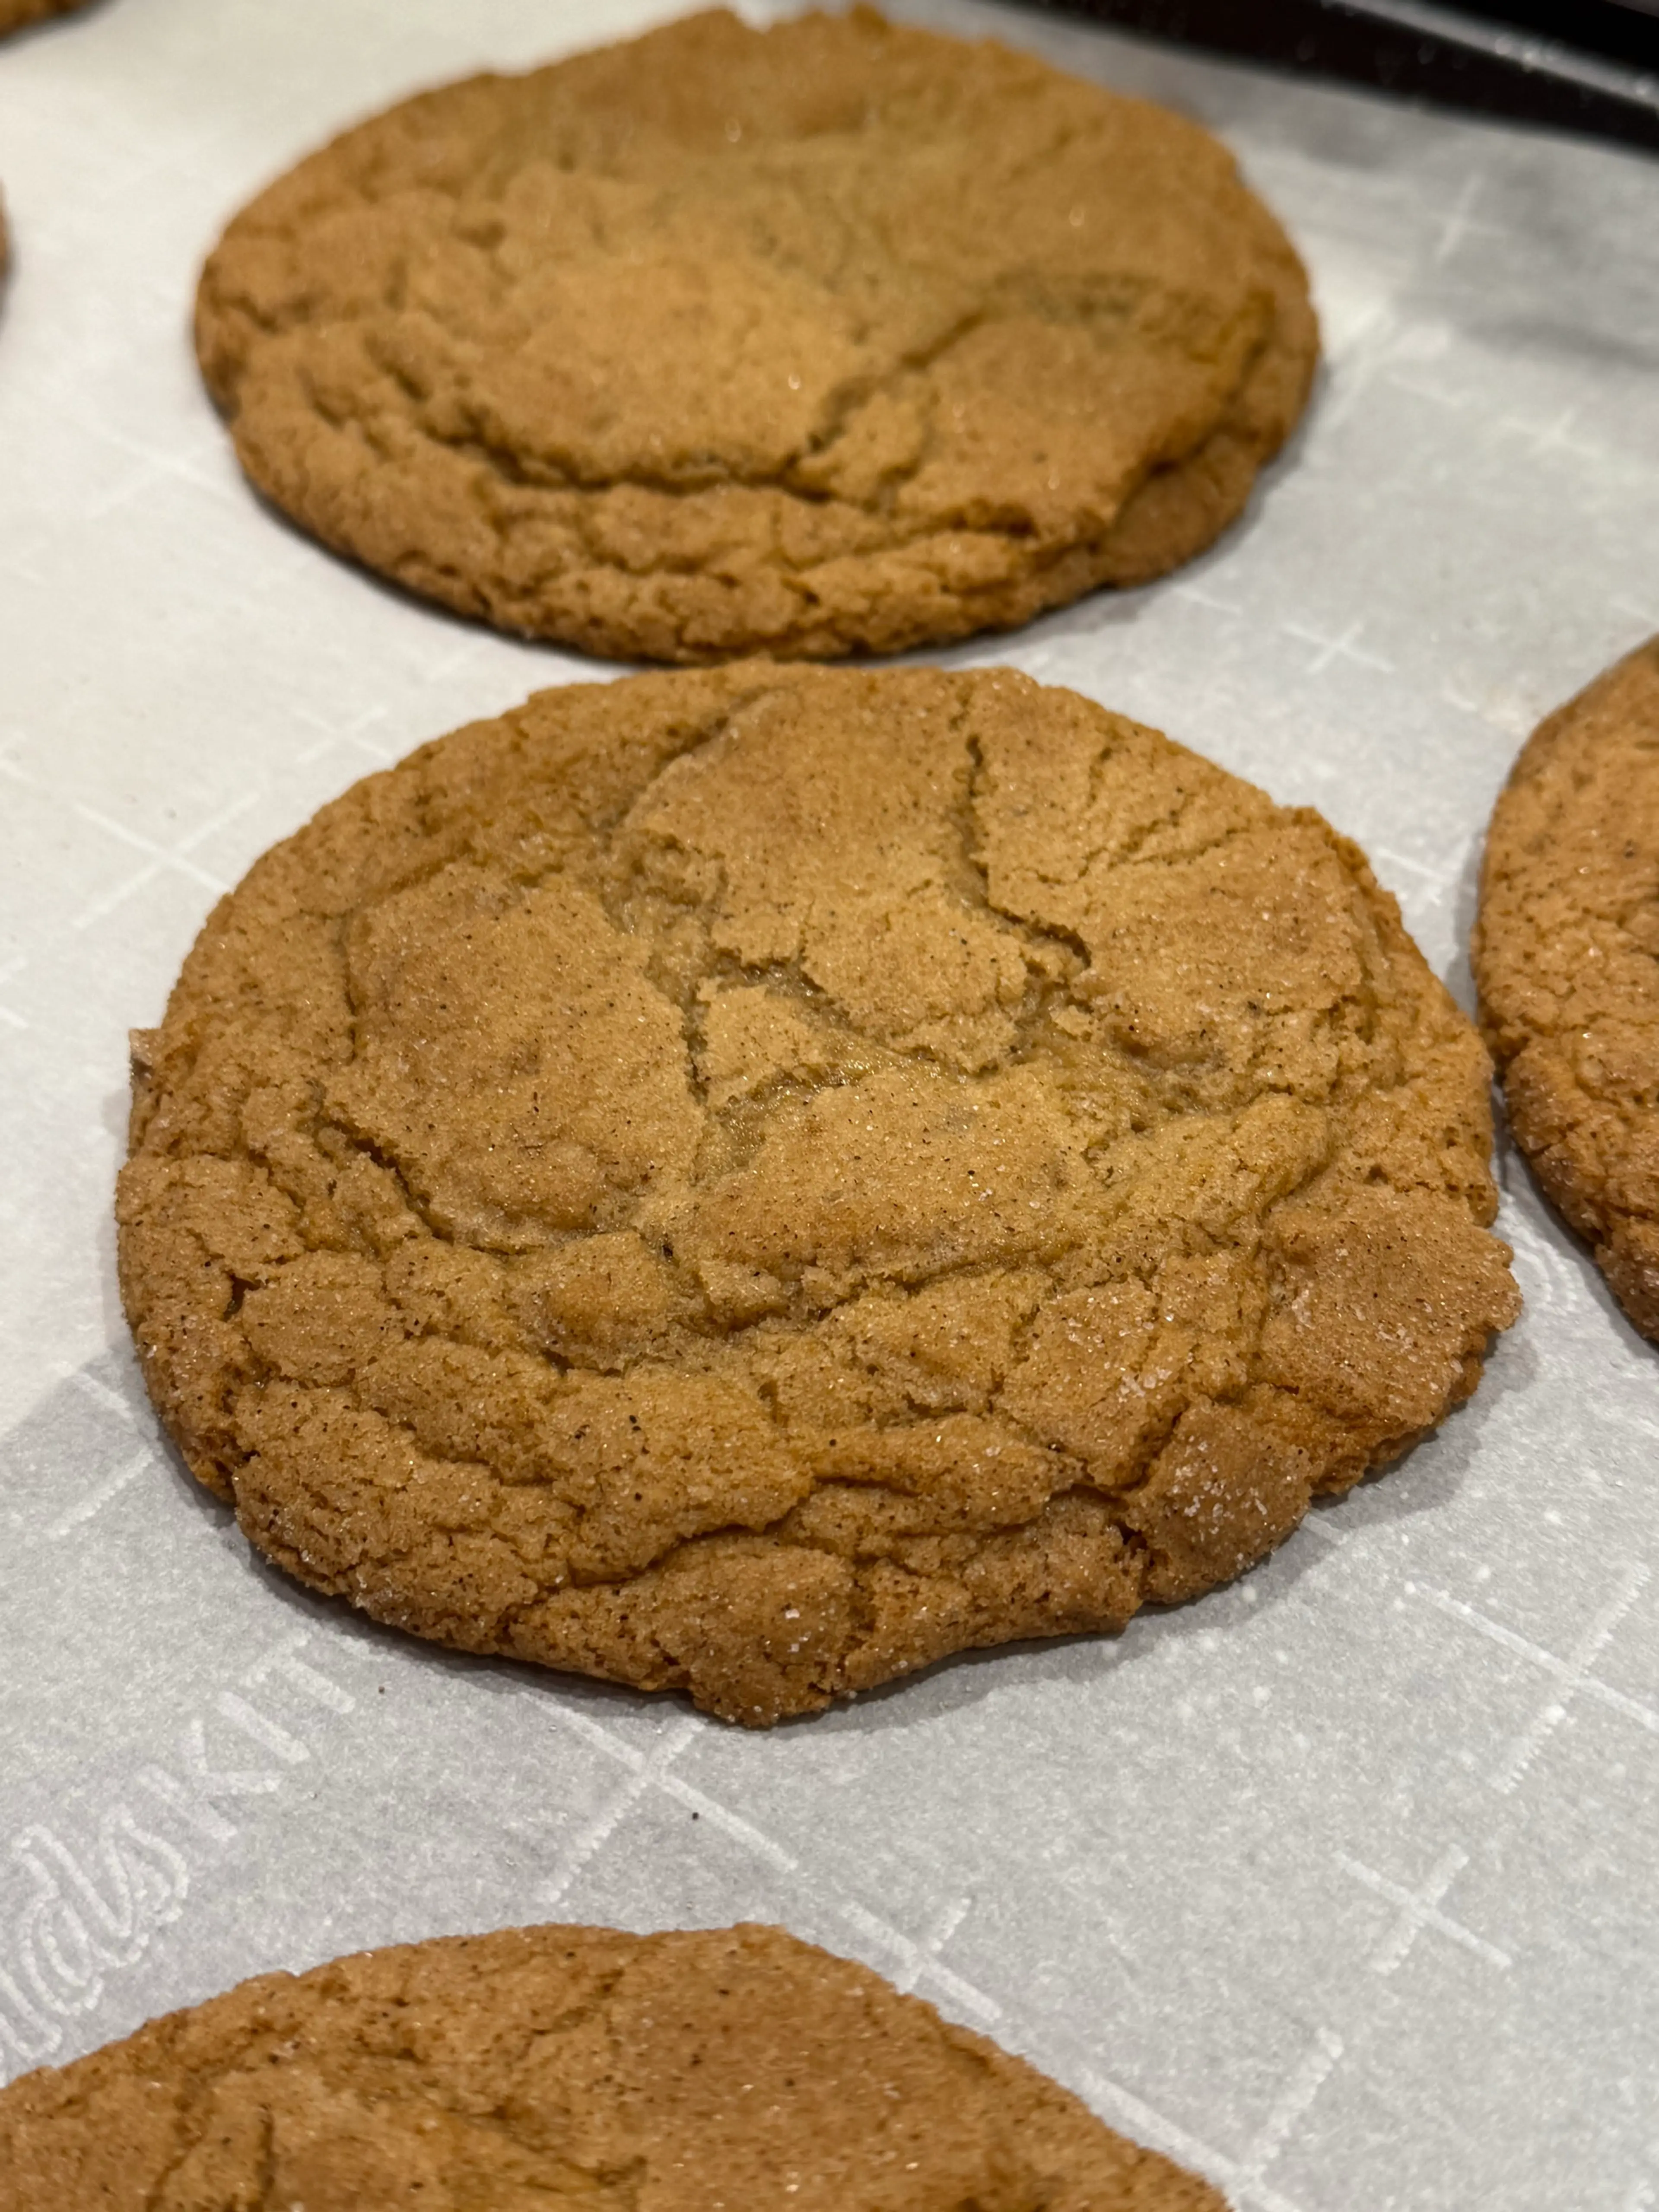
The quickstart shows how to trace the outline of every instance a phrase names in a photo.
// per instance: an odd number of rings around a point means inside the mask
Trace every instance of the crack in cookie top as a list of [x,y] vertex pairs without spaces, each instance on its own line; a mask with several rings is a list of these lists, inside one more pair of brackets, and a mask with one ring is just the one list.
[[867,9],[752,29],[715,12],[516,78],[483,76],[410,100],[311,156],[236,217],[203,273],[196,329],[203,368],[253,482],[330,544],[468,614],[621,657],[707,660],[758,648],[807,658],[902,647],[1020,621],[1104,582],[1139,582],[1189,558],[1232,520],[1304,404],[1318,344],[1304,273],[1287,240],[1216,140],[1174,113],[1060,75],[1028,55],[888,26]]
[[1233,1574],[1285,1534],[1310,1501],[1399,1450],[1474,1387],[1486,1339],[1516,1311],[1505,1249],[1493,1239],[1486,1058],[1351,844],[1150,731],[1011,672],[836,673],[756,664],[550,691],[357,786],[260,861],[205,926],[157,1032],[139,1038],[131,1158],[121,1181],[121,1279],[153,1396],[197,1474],[231,1497],[252,1540],[297,1576],[426,1636],[692,1693],[716,1712],[763,1723],[975,1644],[1121,1625],[1144,1599],[1181,1599]]
[[1502,1074],[1511,1128],[1551,1199],[1594,1247],[1597,1262],[1636,1328],[1659,1341],[1659,640],[1649,641],[1540,726],[1522,752],[1495,810],[1486,850],[1473,951],[1484,1028]]
[[269,1973],[59,2069],[41,2069],[0,2090],[0,2156],[9,2212],[88,2212],[94,2205],[283,2207],[285,2212],[345,2212],[405,2203],[434,2212],[714,2212],[783,2205],[818,2212],[1223,2212],[1222,2199],[1201,2179],[1116,2135],[1055,2082],[863,1968],[769,1927],[745,1927],[639,1936],[598,1928],[544,1926],[399,1946],[337,1960],[301,1975]]

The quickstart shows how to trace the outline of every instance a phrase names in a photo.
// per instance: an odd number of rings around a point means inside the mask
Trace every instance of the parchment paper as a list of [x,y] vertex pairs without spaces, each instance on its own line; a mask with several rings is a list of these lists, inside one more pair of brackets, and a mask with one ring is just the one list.
[[[1395,1470],[1325,1510],[1240,1586],[1121,1637],[965,1661],[816,1721],[754,1738],[647,1698],[421,1648],[310,1599],[264,1569],[156,1439],[115,1302],[107,1201],[125,1121],[125,1031],[151,1021],[214,895],[331,793],[420,741],[545,684],[609,672],[443,618],[324,556],[252,499],[193,373],[186,313],[199,257],[246,194],[337,126],[422,82],[594,43],[664,12],[631,0],[113,0],[0,48],[0,164],[16,260],[0,317],[0,2070],[72,2056],[252,1972],[368,1944],[560,1916],[641,1928],[765,1917],[864,1959],[1073,2085],[1105,2118],[1206,2170],[1251,2212],[1637,2212],[1659,2205],[1659,1364],[1508,1155],[1504,1221],[1528,1304],[1472,1405]],[[1009,40],[1197,112],[1230,137],[1315,271],[1329,359],[1310,421],[1243,526],[1185,575],[945,657],[1012,662],[1151,720],[1290,800],[1313,802],[1367,848],[1431,960],[1464,998],[1474,872],[1492,796],[1534,719],[1659,624],[1659,165],[1636,155],[1426,114],[991,7],[953,0],[898,12]]]

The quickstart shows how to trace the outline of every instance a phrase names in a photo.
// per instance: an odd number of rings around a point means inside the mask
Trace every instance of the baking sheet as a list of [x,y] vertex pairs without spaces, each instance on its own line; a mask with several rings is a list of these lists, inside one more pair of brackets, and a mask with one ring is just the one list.
[[[1659,1583],[1654,1578],[1659,1366],[1508,1155],[1503,1221],[1528,1304],[1473,1403],[1392,1474],[1324,1510],[1242,1585],[1121,1637],[964,1660],[812,1722],[755,1738],[659,1701],[404,1643],[276,1577],[160,1444],[135,1377],[114,1291],[108,1189],[123,1142],[125,1029],[151,1021],[208,903],[266,845],[362,772],[540,684],[610,672],[449,620],[331,561],[253,501],[193,374],[185,313],[198,258],[246,195],[336,125],[422,82],[592,44],[666,12],[627,0],[115,0],[0,49],[0,163],[16,256],[0,319],[0,2072],[74,2055],[253,1972],[390,1941],[560,1916],[640,1928],[766,1917],[860,1958],[1048,2068],[1113,2122],[1206,2170],[1251,2212],[1659,2208]],[[1474,872],[1491,799],[1533,720],[1659,623],[1659,166],[1635,155],[1422,113],[1019,13],[947,0],[897,13],[1009,40],[1198,112],[1231,138],[1312,264],[1329,357],[1310,420],[1242,529],[1182,576],[944,656],[959,665],[1003,659],[1152,720],[1361,840],[1435,965],[1464,999]]]

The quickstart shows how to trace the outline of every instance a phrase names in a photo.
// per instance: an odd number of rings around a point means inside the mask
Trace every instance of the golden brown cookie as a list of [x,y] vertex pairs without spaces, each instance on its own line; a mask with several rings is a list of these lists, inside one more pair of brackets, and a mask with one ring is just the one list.
[[1510,1127],[1551,1200],[1594,1247],[1595,1259],[1633,1323],[1659,1340],[1659,640],[1653,640],[1613,667],[1540,726],[1522,750],[1495,809],[1486,851],[1473,951],[1484,1028],[1504,1081]]
[[154,1400],[186,1458],[263,1551],[301,1579],[425,1637],[691,1694],[718,1714],[763,1724],[972,1645],[1121,1626],[1145,1600],[1182,1600],[1231,1576],[1467,1395],[1517,1302],[1492,1219],[1487,1059],[1352,844],[1150,731],[1011,672],[862,673],[757,663],[549,691],[356,786],[259,863],[208,921],[157,1030],[136,1039],[136,1106],[118,1208],[123,1291]]
[[0,36],[55,15],[70,12],[87,3],[87,0],[0,0]]
[[544,1926],[362,1952],[299,1975],[266,1974],[60,2069],[40,2069],[0,2092],[0,2156],[8,2212],[93,2212],[93,2207],[281,2207],[283,2212],[364,2212],[396,2204],[430,2212],[752,2212],[775,2205],[809,2212],[1224,2212],[1220,2196],[1196,2177],[1115,2134],[1056,2083],[867,1971],[770,1927],[636,1936],[595,1928]]
[[330,545],[465,613],[608,654],[697,662],[759,649],[790,658],[898,649],[1018,623],[1103,584],[1142,582],[1194,556],[1236,517],[1305,403],[1318,345],[1303,269],[1218,142],[1174,113],[1060,75],[1027,54],[890,26],[866,8],[752,30],[722,10],[517,78],[483,76],[408,100],[303,161],[234,220],[204,271],[196,316],[198,356],[252,482]]

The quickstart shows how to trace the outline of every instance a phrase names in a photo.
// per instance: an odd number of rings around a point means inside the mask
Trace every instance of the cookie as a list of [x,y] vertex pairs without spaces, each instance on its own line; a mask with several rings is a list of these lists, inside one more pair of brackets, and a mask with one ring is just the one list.
[[1488,1337],[1516,1311],[1505,1249],[1492,1239],[1487,1059],[1352,844],[1148,730],[1012,672],[870,673],[759,662],[552,690],[359,784],[263,860],[209,919],[157,1030],[136,1039],[136,1103],[119,1204],[122,1289],[153,1399],[191,1468],[289,1573],[423,1637],[691,1695],[712,1712],[762,1725],[970,1646],[1121,1626],[1145,1600],[1182,1600],[1231,1577],[1284,1537],[1310,1503],[1397,1453],[1473,1389]]
[[1610,670],[1540,726],[1522,750],[1495,809],[1486,848],[1473,950],[1483,1027],[1502,1077],[1512,1133],[1552,1201],[1594,1248],[1595,1259],[1630,1319],[1646,1335],[1659,1341],[1659,639],[1653,640]]
[[0,0],[0,36],[58,15],[70,12],[86,4],[88,0]]
[[1115,2135],[1056,2083],[869,1972],[770,1927],[641,1936],[582,1927],[538,1926],[362,1953],[297,1975],[268,1973],[64,2068],[36,2071],[0,2093],[0,2167],[9,2175],[8,2212],[76,2212],[96,2205],[275,2206],[314,2212],[416,2203],[427,2212],[524,2206],[684,2212],[787,2204],[805,2212],[1224,2212],[1220,2196],[1199,2179]]
[[892,27],[863,8],[753,29],[718,11],[516,78],[483,76],[407,100],[302,162],[234,221],[203,273],[195,326],[201,364],[252,483],[326,544],[444,605],[512,629],[624,658],[703,662],[757,650],[791,659],[899,649],[1018,623],[1103,585],[1144,582],[1195,555],[1233,520],[1304,405],[1318,345],[1304,271],[1282,232],[1215,139],[1172,112],[1063,76],[1024,53]]

